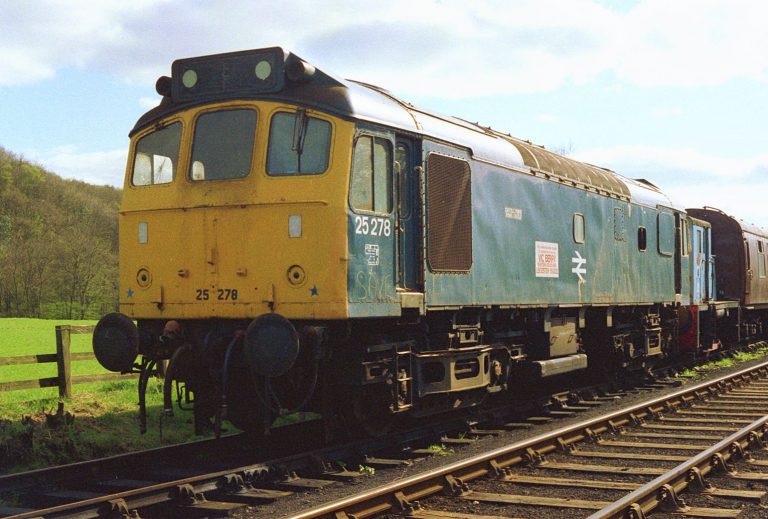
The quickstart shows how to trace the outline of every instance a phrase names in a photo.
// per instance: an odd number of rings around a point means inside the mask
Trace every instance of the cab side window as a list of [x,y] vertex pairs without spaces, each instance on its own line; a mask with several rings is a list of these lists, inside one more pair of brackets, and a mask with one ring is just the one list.
[[174,178],[178,163],[179,151],[182,127],[180,123],[176,122],[142,137],[136,144],[132,175],[132,185],[141,186],[170,183]]
[[349,201],[353,210],[389,214],[392,210],[392,150],[391,143],[383,138],[366,135],[357,138],[354,148]]

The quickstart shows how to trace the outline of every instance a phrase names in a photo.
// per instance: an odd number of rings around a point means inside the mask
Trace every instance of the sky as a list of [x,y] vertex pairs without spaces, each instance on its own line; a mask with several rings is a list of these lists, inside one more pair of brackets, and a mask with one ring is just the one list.
[[633,178],[646,178],[660,187],[677,205],[687,207],[712,206],[768,229],[768,57],[768,2],[759,0],[393,0],[382,2],[299,0],[264,1],[260,0],[59,0],[0,0],[0,147],[64,177],[122,187],[130,130],[140,115],[160,101],[154,87],[157,77],[169,74],[173,59],[279,45],[334,75],[376,84],[423,108],[473,121]]

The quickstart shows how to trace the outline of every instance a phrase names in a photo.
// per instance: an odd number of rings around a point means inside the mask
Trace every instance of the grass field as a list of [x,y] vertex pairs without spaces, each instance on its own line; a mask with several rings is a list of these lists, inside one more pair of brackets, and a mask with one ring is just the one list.
[[[175,417],[162,417],[162,381],[152,378],[147,393],[148,419],[148,432],[144,436],[138,433],[137,380],[124,380],[73,385],[73,398],[64,402],[64,410],[74,416],[73,423],[53,428],[49,425],[45,415],[55,412],[59,401],[58,388],[47,388],[6,392],[0,392],[0,473],[69,462],[190,440],[194,438],[191,412],[175,409]],[[55,326],[60,324],[93,325],[94,321],[52,321],[32,319],[0,319],[0,357],[55,353]],[[0,382],[34,379],[56,376],[56,364],[0,366]],[[72,362],[73,376],[106,372],[95,360]],[[91,351],[91,334],[71,335],[72,352]]]
[[[153,378],[149,383],[147,394],[147,434],[140,435],[139,427],[137,379],[130,379],[73,385],[71,399],[63,401],[64,411],[74,417],[73,421],[57,425],[50,419],[59,404],[58,388],[53,388],[0,392],[0,474],[66,463],[198,439],[194,432],[192,411],[174,408],[174,417],[163,417],[162,380]],[[56,353],[55,326],[60,325],[96,325],[95,321],[56,321],[0,318],[0,357]],[[0,382],[5,382],[52,377],[57,375],[56,363],[0,366]],[[72,376],[107,373],[96,360],[72,362]],[[92,334],[71,335],[71,352],[91,352]],[[277,419],[273,426],[320,418],[312,413],[296,413]],[[224,426],[231,432],[237,431],[228,423]]]
[[[0,357],[6,357],[37,354],[51,354],[56,352],[55,327],[59,325],[95,325],[97,321],[60,321],[19,318],[0,319]],[[56,363],[22,365],[0,366],[0,382],[36,379],[56,376]],[[58,397],[58,388],[40,388],[42,389],[0,392],[0,404]],[[72,375],[94,374],[107,372],[93,359],[92,361],[80,361],[72,363]],[[71,336],[71,352],[91,352],[91,334],[77,334]]]

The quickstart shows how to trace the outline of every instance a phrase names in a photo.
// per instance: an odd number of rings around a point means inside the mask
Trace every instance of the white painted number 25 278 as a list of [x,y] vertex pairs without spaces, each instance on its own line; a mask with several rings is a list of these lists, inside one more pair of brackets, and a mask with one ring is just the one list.
[[376,236],[391,236],[391,220],[379,217],[355,216],[355,233],[358,234]]

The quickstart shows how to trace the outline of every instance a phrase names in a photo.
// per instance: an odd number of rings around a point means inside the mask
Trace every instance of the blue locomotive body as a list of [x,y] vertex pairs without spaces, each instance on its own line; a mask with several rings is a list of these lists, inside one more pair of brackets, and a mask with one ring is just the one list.
[[[649,181],[627,179],[609,170],[580,162],[486,127],[419,109],[379,88],[335,77],[278,48],[273,48],[175,61],[172,77],[157,81],[163,102],[137,122],[126,184],[129,194],[126,229],[138,228],[138,245],[128,235],[120,244],[135,251],[125,256],[133,262],[152,247],[173,247],[179,237],[166,232],[166,242],[147,240],[148,219],[154,229],[198,227],[204,230],[192,259],[173,256],[178,265],[152,258],[156,281],[143,263],[120,274],[130,293],[123,306],[132,318],[112,314],[101,321],[93,340],[96,355],[110,369],[129,371],[140,352],[142,382],[157,362],[170,358],[169,374],[195,393],[198,427],[214,414],[217,424],[227,414],[239,427],[257,429],[292,407],[317,410],[331,423],[353,423],[372,433],[382,432],[401,413],[421,416],[478,405],[494,394],[513,395],[515,386],[583,370],[641,370],[663,358],[681,353],[697,354],[721,347],[721,339],[748,340],[761,336],[768,306],[768,235],[706,211],[685,211]],[[211,154],[195,160],[196,143],[228,138],[227,127],[204,126],[215,118],[252,121],[237,128],[245,149],[211,147]],[[747,244],[728,269],[715,269],[713,245],[720,265],[742,239]],[[200,273],[232,285],[191,286]],[[242,165],[229,177],[216,177],[218,163]],[[177,161],[189,170],[188,178],[163,168]],[[175,148],[164,141],[176,127]],[[741,323],[741,309],[748,309],[749,323]],[[166,407],[170,401],[170,382],[166,384]]]

